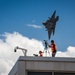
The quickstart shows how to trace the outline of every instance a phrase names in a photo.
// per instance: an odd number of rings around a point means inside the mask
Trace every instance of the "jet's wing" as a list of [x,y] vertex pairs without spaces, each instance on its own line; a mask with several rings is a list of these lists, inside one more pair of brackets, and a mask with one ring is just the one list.
[[56,10],[55,10],[51,17],[51,19],[55,19]]

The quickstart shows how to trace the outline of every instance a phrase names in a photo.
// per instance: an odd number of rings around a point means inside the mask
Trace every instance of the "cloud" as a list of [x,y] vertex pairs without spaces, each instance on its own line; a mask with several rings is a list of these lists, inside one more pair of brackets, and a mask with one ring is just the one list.
[[14,49],[17,45],[18,46],[24,48],[28,50],[27,53],[28,56],[33,56],[33,53],[37,54],[36,53],[38,54],[39,50],[43,50],[43,47],[42,42],[35,39],[29,39],[29,38],[22,35],[17,32],[13,32],[15,33],[10,34],[12,33],[6,33],[1,36],[5,39],[0,39],[0,75],[8,75],[9,72],[12,67],[15,63],[19,57],[19,56],[23,56],[23,55],[22,51],[18,50],[15,54]]
[[9,60],[10,59],[0,58],[0,75],[8,75],[9,70],[11,69],[14,64],[13,61]]
[[[33,56],[33,54],[38,54],[39,50],[42,50],[43,52],[44,48],[44,47],[41,41],[34,39],[29,39],[28,37],[24,36],[17,32],[13,32],[15,33],[10,34],[12,33],[6,33],[0,36],[4,38],[2,39],[0,39],[0,75],[8,75],[9,72],[19,57],[19,56],[23,56],[23,54],[21,50],[17,50],[17,51],[15,54],[14,49],[16,46],[17,46],[27,49],[27,56]],[[75,57],[75,47],[71,46],[69,46],[65,52],[59,51],[57,51],[56,57]],[[51,57],[51,52],[49,48],[48,50],[50,51],[50,55]]]
[[69,46],[66,51],[65,49],[65,52],[59,51],[57,52],[56,57],[75,57],[75,47],[71,46]]
[[29,27],[38,28],[39,28],[39,29],[43,27],[33,24],[28,24]]

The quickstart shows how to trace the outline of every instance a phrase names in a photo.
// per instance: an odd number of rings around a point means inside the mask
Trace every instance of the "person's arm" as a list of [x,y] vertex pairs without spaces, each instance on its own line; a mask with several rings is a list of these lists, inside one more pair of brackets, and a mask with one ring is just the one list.
[[52,46],[47,43],[48,47],[50,47],[51,49]]

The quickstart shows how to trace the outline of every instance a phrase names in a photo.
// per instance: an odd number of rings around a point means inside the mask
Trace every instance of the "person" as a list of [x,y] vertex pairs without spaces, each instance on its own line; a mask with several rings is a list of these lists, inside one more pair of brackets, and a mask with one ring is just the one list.
[[39,51],[40,57],[43,57],[43,52],[41,51]]
[[50,46],[47,42],[47,44],[51,49],[52,53],[52,57],[55,57],[57,50],[56,44],[55,44],[54,40],[51,40],[51,44]]

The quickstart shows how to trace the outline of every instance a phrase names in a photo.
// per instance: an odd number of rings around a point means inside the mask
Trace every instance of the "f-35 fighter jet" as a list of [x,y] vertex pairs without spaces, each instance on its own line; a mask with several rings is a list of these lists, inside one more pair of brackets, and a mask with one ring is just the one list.
[[56,23],[59,19],[59,16],[56,16],[55,18],[56,11],[57,10],[55,10],[51,17],[52,18],[48,17],[50,19],[45,22],[43,22],[43,24],[47,30],[48,32],[48,38],[50,39],[52,32],[54,36],[55,31]]

